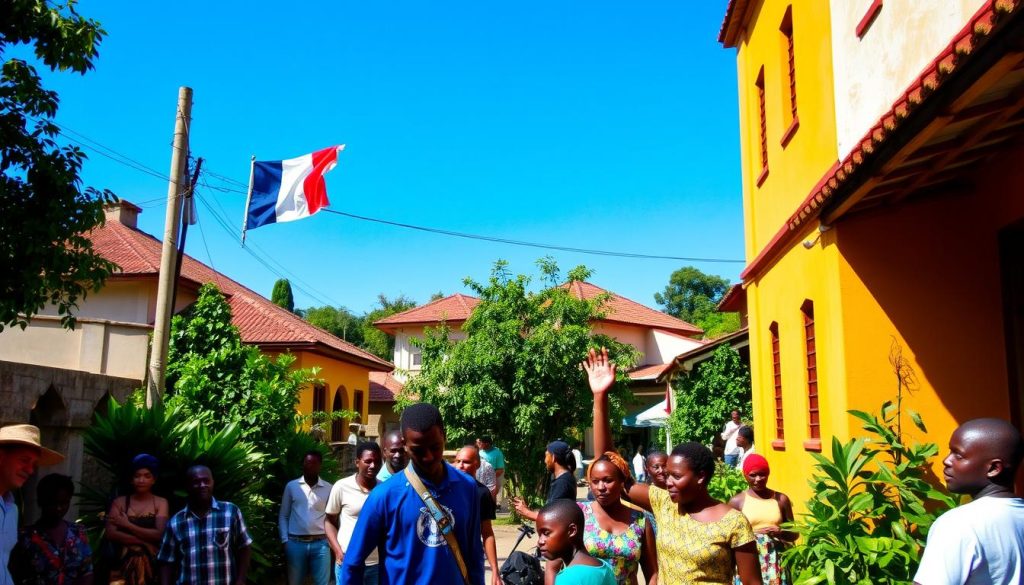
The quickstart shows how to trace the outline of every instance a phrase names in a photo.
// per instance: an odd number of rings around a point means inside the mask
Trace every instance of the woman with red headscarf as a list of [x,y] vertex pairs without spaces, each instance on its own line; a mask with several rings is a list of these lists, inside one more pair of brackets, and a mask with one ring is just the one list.
[[781,564],[781,554],[784,546],[797,538],[797,533],[781,530],[782,523],[793,521],[793,514],[790,500],[785,494],[768,488],[767,483],[770,472],[769,464],[763,456],[755,453],[750,453],[743,461],[742,471],[749,487],[732,498],[728,504],[745,515],[755,534],[763,581],[764,585],[787,585],[788,579]]

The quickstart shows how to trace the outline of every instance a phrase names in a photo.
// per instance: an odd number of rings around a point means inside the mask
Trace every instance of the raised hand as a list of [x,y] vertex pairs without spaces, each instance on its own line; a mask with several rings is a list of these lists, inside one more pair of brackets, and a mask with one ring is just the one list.
[[607,349],[603,347],[599,353],[592,349],[590,349],[586,360],[581,363],[582,368],[587,372],[589,385],[593,394],[597,395],[606,393],[611,388],[615,381],[615,366],[613,362],[609,361]]

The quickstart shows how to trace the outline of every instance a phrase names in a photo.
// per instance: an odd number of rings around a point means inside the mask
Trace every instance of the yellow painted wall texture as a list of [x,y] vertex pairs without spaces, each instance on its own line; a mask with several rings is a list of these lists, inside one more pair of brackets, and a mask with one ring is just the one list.
[[[354,409],[355,392],[360,390],[363,395],[361,419],[364,424],[368,419],[369,411],[369,372],[367,368],[308,351],[295,352],[296,359],[292,368],[319,368],[318,377],[324,381],[327,387],[326,412],[333,412],[337,391],[342,391],[342,409]],[[313,407],[313,387],[307,387],[302,389],[296,411],[303,415],[311,414]],[[348,432],[347,423],[343,425],[345,436],[330,436],[331,441],[345,441]]]
[[[807,351],[802,307],[806,301],[812,301],[814,313],[821,443],[827,447],[832,434],[843,436],[848,433],[845,395],[846,366],[842,358],[845,348],[842,296],[837,293],[837,265],[839,261],[835,246],[828,244],[834,234],[827,232],[821,236],[824,242],[806,250],[799,241],[761,277],[751,282],[747,289],[750,327],[755,443],[777,472],[773,474],[772,485],[801,503],[811,496],[807,483],[814,460],[808,451],[812,446],[809,432]],[[777,323],[784,424],[784,442],[772,444],[777,440],[774,375],[770,327]],[[803,239],[813,238],[818,231],[811,227]]]
[[[884,401],[896,399],[896,379],[888,358],[894,339],[918,377],[915,389],[905,397],[905,406],[923,414],[929,434],[918,433],[906,418],[904,427],[911,440],[929,440],[941,446],[934,470],[939,475],[948,437],[959,423],[978,416],[1006,416],[1013,406],[1008,388],[1002,293],[997,236],[1000,229],[1024,218],[1024,198],[1016,195],[1024,181],[1024,148],[1000,154],[963,181],[973,187],[953,193],[921,193],[897,205],[845,217],[821,235],[815,222],[761,274],[747,277],[756,445],[774,467],[772,486],[792,496],[800,510],[812,495],[807,484],[814,464],[808,440],[807,360],[801,307],[806,299],[814,302],[821,442],[826,455],[833,435],[842,440],[864,435],[858,422],[846,413],[851,409],[876,412]],[[835,162],[837,154],[827,2],[778,2],[766,0],[755,6],[738,49],[742,164],[747,260],[753,260]],[[779,26],[791,5],[800,127],[786,146],[779,143],[786,126],[788,78],[779,58]],[[771,323],[778,323],[785,440],[772,446],[776,438]],[[759,187],[756,183],[761,173],[759,95],[755,83],[762,65],[764,69],[769,174]]]
[[[752,260],[771,239],[822,176],[838,160],[833,93],[830,21],[828,3],[819,0],[787,1],[765,0],[755,6],[749,22],[757,24],[744,33],[738,47],[737,62],[740,116],[741,160],[744,196],[746,251],[748,260]],[[785,18],[787,9],[791,11],[798,127],[785,147],[780,143],[790,125],[791,113],[789,82],[788,52],[780,26]],[[764,73],[768,174],[761,186],[756,185],[762,171],[759,94],[755,84],[762,66]]]

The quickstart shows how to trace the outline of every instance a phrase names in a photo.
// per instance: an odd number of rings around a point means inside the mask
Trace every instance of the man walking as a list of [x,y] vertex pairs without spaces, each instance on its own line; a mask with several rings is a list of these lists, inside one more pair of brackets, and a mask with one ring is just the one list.
[[379,550],[381,557],[380,585],[404,584],[413,585],[483,585],[484,577],[479,504],[476,482],[444,461],[445,428],[437,407],[427,403],[417,403],[406,408],[401,415],[401,430],[412,465],[403,472],[406,477],[394,477],[371,491],[360,513],[342,565],[343,584],[363,583],[364,562],[373,550]]
[[[497,560],[496,541],[491,521],[496,519],[495,505],[492,494],[486,485],[477,479],[477,490],[480,502],[481,534],[486,558],[491,570],[491,585],[502,585]],[[478,447],[474,445],[466,445],[455,455],[454,466],[471,477],[475,477],[481,467],[481,460]]]
[[946,512],[935,521],[929,532],[926,546],[914,582],[919,585],[1018,585],[1024,582],[1024,500],[1014,495],[1014,479],[1024,454],[1024,443],[1018,430],[1007,421],[993,418],[981,418],[965,422],[951,436],[949,444],[950,453],[943,461],[945,480],[950,493],[971,495],[972,502]]
[[35,473],[36,467],[56,464],[64,459],[63,455],[41,446],[39,429],[32,425],[12,425],[0,428],[0,562],[3,566],[0,570],[0,585],[13,585],[13,580],[8,568],[11,552],[18,541],[19,514],[12,491],[22,487],[27,480]]
[[725,442],[723,457],[725,464],[730,467],[735,467],[740,454],[740,450],[737,445],[737,433],[742,424],[739,411],[734,409],[730,414],[730,419],[725,425],[721,437]]
[[505,468],[505,459],[502,451],[493,445],[492,437],[484,435],[477,439],[477,445],[482,459],[491,465],[494,469],[496,478],[497,486],[495,493],[495,500],[499,508],[501,507]]
[[385,458],[385,464],[380,470],[377,476],[378,482],[382,482],[403,470],[407,464],[408,458],[404,443],[402,434],[400,430],[392,430],[387,433],[383,442],[383,455]]
[[[245,585],[250,561],[252,541],[240,511],[233,503],[213,499],[214,477],[209,467],[197,465],[188,469],[186,476],[187,506],[168,521],[157,558],[161,562],[160,585]],[[179,576],[174,580],[175,570]]]
[[279,515],[279,534],[285,550],[288,585],[302,585],[307,575],[311,577],[314,585],[328,585],[330,578],[330,551],[325,532],[325,512],[332,485],[318,476],[322,466],[322,454],[315,449],[305,453],[302,464],[303,476],[290,481],[285,487]]
[[[382,459],[380,447],[375,442],[364,442],[357,445],[355,453],[356,473],[336,482],[332,488],[326,511],[326,527],[329,543],[335,554],[335,575],[337,584],[344,583],[341,573],[342,565],[356,523],[370,491],[378,485],[377,475]],[[372,551],[365,562],[363,581],[354,585],[379,585],[379,558],[376,551]]]

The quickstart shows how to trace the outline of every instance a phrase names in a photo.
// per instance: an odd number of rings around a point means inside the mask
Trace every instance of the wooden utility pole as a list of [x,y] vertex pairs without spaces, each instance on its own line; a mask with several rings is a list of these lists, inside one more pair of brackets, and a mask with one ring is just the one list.
[[181,211],[183,182],[187,169],[189,146],[189,130],[192,101],[192,88],[182,86],[179,90],[167,198],[167,206],[158,285],[153,338],[147,379],[146,406],[151,408],[161,402],[164,390],[170,323],[173,310],[177,253],[177,241]]

